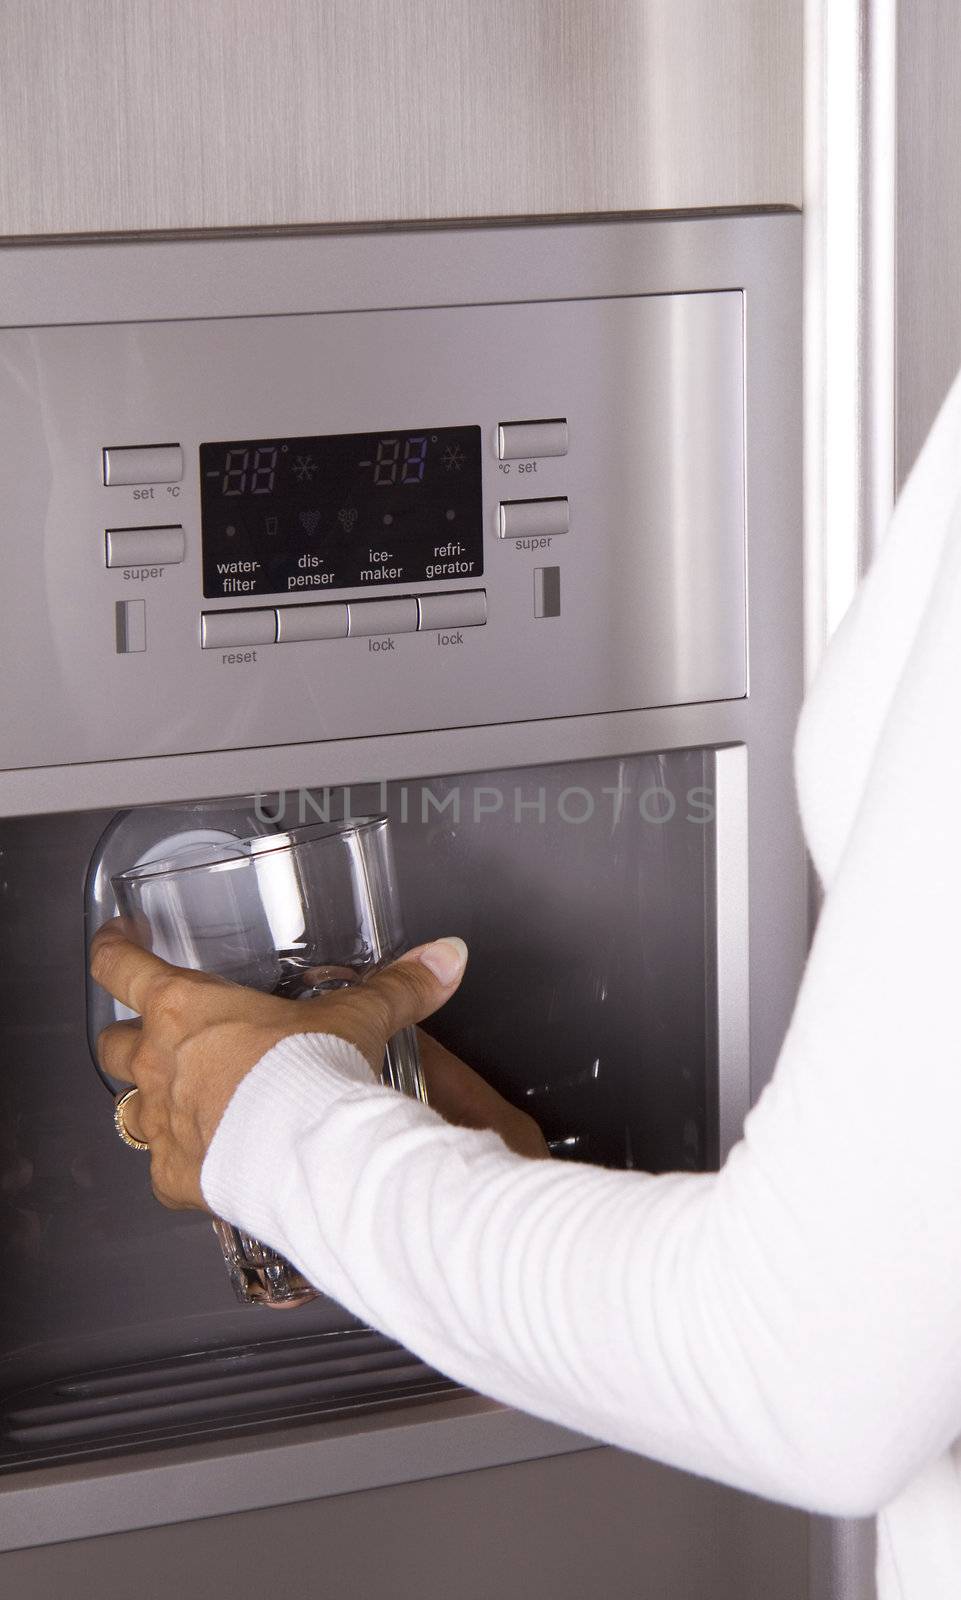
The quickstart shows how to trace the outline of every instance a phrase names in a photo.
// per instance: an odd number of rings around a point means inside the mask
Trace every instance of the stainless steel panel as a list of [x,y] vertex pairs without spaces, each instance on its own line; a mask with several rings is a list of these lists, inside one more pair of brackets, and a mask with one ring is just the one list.
[[811,1518],[810,1539],[810,1573],[809,1600],[877,1600],[876,1568],[877,1554],[876,1518],[843,1520]]
[[955,0],[904,0],[898,5],[897,76],[896,472],[898,484],[903,483],[961,361],[961,184],[957,165],[961,148],[961,12]]
[[[358,1600],[539,1600],[807,1600],[807,1519],[799,1514],[611,1450],[593,1449],[553,1459],[467,1472],[323,1500],[161,1527],[0,1556],[0,1590],[20,1600],[170,1600],[171,1593],[214,1600],[259,1600],[268,1595]],[[839,1591],[830,1600],[855,1600],[854,1591]]]
[[[748,752],[744,746],[721,749],[715,755],[716,816],[713,875],[709,881],[706,911],[709,923],[713,921],[715,945],[713,963],[716,976],[716,1007],[706,1012],[707,1027],[716,1026],[717,1036],[706,1045],[718,1064],[718,1140],[722,1159],[739,1139],[752,1097],[752,1084],[743,1075],[743,1062],[751,1059],[751,945],[743,936],[743,928],[750,926],[750,865]],[[754,991],[755,1008],[762,998]]]
[[[247,750],[25,770],[0,776],[0,801],[5,811],[43,811],[248,790],[264,778],[273,787],[438,774],[727,743],[744,787],[732,786],[729,826],[718,835],[718,879],[734,924],[749,918],[750,944],[726,962],[719,1034],[744,1068],[748,1004],[751,1071],[755,1094],[770,1074],[791,1005],[805,946],[804,866],[790,778],[793,722],[800,695],[799,342],[798,220],[780,217],[382,237],[370,242],[362,281],[356,273],[356,240],[327,240],[326,273],[319,279],[310,241],[249,241],[237,247],[232,275],[207,277],[203,254],[186,245],[116,247],[109,272],[103,272],[104,248],[9,253],[0,260],[1,298],[10,322],[34,323],[53,302],[63,318],[78,321],[224,315],[429,303],[699,292],[721,285],[745,290],[746,516],[750,543],[750,694],[746,699],[357,739],[322,740],[318,727],[266,754]],[[460,1401],[414,1420],[341,1426],[295,1445],[289,1438],[271,1440],[267,1456],[238,1440],[228,1446],[139,1460],[117,1478],[95,1463],[82,1475],[55,1471],[42,1481],[6,1483],[4,1526],[51,1539],[163,1521],[166,1515],[213,1513],[355,1488],[576,1446],[580,1442],[479,1401]],[[709,1549],[712,1592],[767,1599],[798,1570],[762,1554],[778,1510],[756,1507],[762,1536],[749,1549],[737,1536]],[[10,932],[24,932],[23,960],[35,959],[38,975],[58,966],[43,940],[48,916],[19,917],[20,898],[8,898]],[[653,1539],[667,1520],[653,1467],[642,1506]],[[684,1548],[691,1546],[700,1486],[681,1480]],[[64,1061],[60,1018],[32,1002],[47,1027],[54,1060]],[[65,858],[57,892],[78,873]],[[684,1577],[683,1555],[676,1550],[664,1558]],[[732,1520],[739,1496],[716,1502]],[[447,1570],[453,1587],[465,1568],[458,1562]],[[28,1050],[20,1044],[21,1070],[29,1072]],[[316,1571],[316,1542],[311,1539],[310,1574]],[[129,1154],[113,1139],[118,1162]]]
[[99,323],[258,316],[392,308],[697,292],[720,287],[749,287],[755,302],[787,308],[787,267],[793,285],[802,232],[800,217],[784,214],[610,221],[576,220],[522,227],[514,225],[230,239],[224,254],[200,240],[106,241],[21,246],[0,251],[0,301],[3,327],[26,327],[44,323]]
[[[8,330],[0,335],[0,423],[19,471],[5,491],[5,519],[19,534],[4,547],[3,650],[17,663],[22,692],[0,712],[0,740],[7,767],[278,744],[305,738],[368,735],[742,697],[746,690],[743,295],[734,291],[403,310]],[[382,633],[395,626],[366,607],[378,596],[408,613],[389,656],[356,637],[322,653],[323,672],[311,673],[303,651],[237,651],[275,641],[275,618],[259,594],[250,609],[204,610],[202,650],[199,445],[202,440],[349,433],[399,425],[405,418],[436,426],[471,419],[484,426],[484,562],[440,560],[425,570],[437,585],[485,582],[489,620],[446,654],[443,675],[436,672],[433,642],[416,633],[416,603],[393,600],[398,589],[372,583],[339,593],[359,607],[351,633]],[[148,650],[135,657],[114,652],[113,605],[131,589],[123,573],[105,569],[100,552],[104,522],[156,514],[156,506],[176,506],[187,544],[184,563],[140,582],[148,613]],[[126,429],[145,435],[174,431],[185,448],[185,481],[154,489],[101,487],[95,469],[101,442]],[[571,419],[572,450],[562,458],[517,464],[496,459],[497,418],[561,411]],[[548,500],[569,495],[578,507],[575,531],[563,537],[497,538],[496,508],[504,490],[535,490]],[[531,603],[532,567],[557,561],[569,601],[555,628],[537,627]],[[229,277],[234,245],[215,241],[193,246],[211,271]],[[362,275],[373,252],[371,239],[354,240],[354,272]],[[327,240],[309,241],[318,278],[324,277]],[[381,528],[354,533],[383,543]]]
[[207,0],[100,0],[95,10],[63,0],[7,0],[0,10],[0,234],[9,236],[588,213],[801,203],[802,0],[615,0],[600,7],[564,0],[455,0],[440,7],[428,0],[406,0],[400,9],[384,0],[283,0],[266,15],[256,0],[211,6]]

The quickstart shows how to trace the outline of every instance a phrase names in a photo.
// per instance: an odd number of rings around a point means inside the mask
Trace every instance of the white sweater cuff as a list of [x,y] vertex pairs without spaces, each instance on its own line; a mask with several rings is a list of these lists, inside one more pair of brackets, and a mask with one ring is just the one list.
[[210,1144],[201,1172],[201,1190],[213,1213],[246,1229],[267,1243],[277,1245],[284,1232],[278,1209],[296,1141],[309,1127],[316,1127],[331,1107],[349,1097],[395,1093],[381,1085],[355,1045],[330,1034],[308,1033],[286,1037],[269,1050],[243,1079],[231,1099]]

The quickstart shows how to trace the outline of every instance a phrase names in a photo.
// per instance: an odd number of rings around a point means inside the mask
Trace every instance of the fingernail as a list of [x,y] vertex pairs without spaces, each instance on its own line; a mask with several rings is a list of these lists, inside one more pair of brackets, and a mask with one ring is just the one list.
[[460,937],[452,936],[433,942],[425,947],[420,953],[419,959],[434,975],[442,985],[448,986],[458,980],[467,964],[468,952],[465,942]]

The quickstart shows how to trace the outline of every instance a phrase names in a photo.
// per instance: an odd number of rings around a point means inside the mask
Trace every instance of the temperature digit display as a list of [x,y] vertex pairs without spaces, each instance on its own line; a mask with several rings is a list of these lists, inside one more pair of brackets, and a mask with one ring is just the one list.
[[200,452],[204,594],[211,599],[264,594],[303,594],[387,584],[416,585],[442,579],[474,579],[483,573],[483,534],[480,427],[470,426],[409,431],[203,443]]

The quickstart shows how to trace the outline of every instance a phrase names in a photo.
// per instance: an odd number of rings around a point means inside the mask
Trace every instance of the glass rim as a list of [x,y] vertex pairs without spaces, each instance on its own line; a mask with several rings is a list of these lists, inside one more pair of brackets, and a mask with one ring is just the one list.
[[222,856],[213,855],[207,861],[178,864],[173,856],[131,867],[111,876],[111,886],[143,883],[154,878],[171,878],[191,873],[228,871],[254,863],[264,857],[294,852],[307,845],[331,839],[344,839],[385,829],[388,823],[388,815],[382,813],[336,821],[308,823],[272,834],[254,836],[244,839],[239,838],[232,844],[224,843]]

